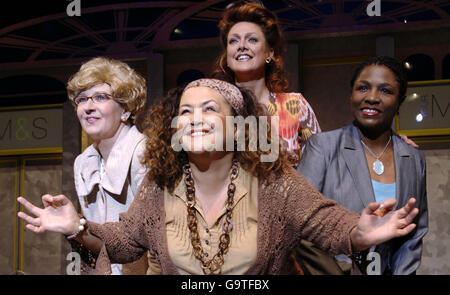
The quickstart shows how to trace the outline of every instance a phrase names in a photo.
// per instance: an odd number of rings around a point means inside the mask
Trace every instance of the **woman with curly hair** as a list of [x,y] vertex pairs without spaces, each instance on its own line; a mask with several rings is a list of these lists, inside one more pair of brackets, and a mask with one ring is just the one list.
[[[96,267],[96,273],[111,274],[110,263],[125,263],[139,259],[148,248],[151,259],[149,274],[285,274],[296,272],[290,254],[301,238],[312,241],[327,252],[352,254],[395,237],[406,235],[416,227],[411,223],[417,212],[412,198],[405,206],[382,217],[376,214],[381,205],[388,211],[393,209],[395,200],[369,204],[360,216],[325,198],[300,174],[294,170],[285,151],[280,150],[279,155],[273,162],[260,161],[268,153],[258,148],[253,152],[249,147],[253,136],[251,128],[239,129],[226,118],[240,116],[244,118],[265,116],[254,101],[232,84],[214,79],[200,79],[190,83],[181,91],[171,92],[169,96],[151,109],[147,117],[145,134],[149,137],[146,148],[145,161],[152,168],[147,174],[128,212],[121,214],[120,221],[101,225],[79,216],[68,199],[63,196],[43,196],[44,209],[39,208],[20,197],[19,201],[35,218],[20,211],[19,216],[29,223],[26,227],[33,232],[56,231],[67,235],[99,254]],[[245,151],[236,151],[235,145],[223,144],[231,136],[234,144],[240,133],[245,133]],[[270,134],[271,126],[263,119],[258,127]],[[58,201],[59,207],[52,207]]]
[[[217,61],[213,76],[236,84],[252,91],[260,103],[266,106],[268,113],[279,118],[279,135],[287,144],[286,148],[294,162],[292,166],[296,167],[301,159],[302,147],[311,135],[322,132],[313,110],[301,93],[287,93],[288,82],[284,74],[284,66],[282,55],[286,50],[284,38],[279,24],[276,15],[259,3],[244,3],[240,5],[233,5],[227,9],[219,23],[220,39],[223,51]],[[296,259],[305,274],[341,274],[340,268],[333,259],[315,247],[309,242],[303,240],[295,252]]]
[[227,9],[219,23],[220,39],[223,51],[218,59],[212,76],[225,80],[252,91],[259,102],[266,106],[269,114],[279,116],[279,134],[287,143],[287,148],[297,165],[300,158],[302,145],[310,135],[321,131],[320,127],[313,110],[301,93],[286,93],[288,86],[288,82],[284,74],[282,54],[286,51],[285,42],[276,15],[258,3],[246,3],[233,6]]
[[[276,15],[259,3],[249,3],[230,6],[225,12],[219,23],[220,39],[223,50],[217,62],[212,76],[225,80],[252,91],[260,103],[266,106],[269,114],[279,118],[279,135],[287,144],[287,148],[296,168],[300,161],[303,147],[310,136],[322,132],[313,110],[301,93],[286,93],[288,86],[288,82],[284,74],[282,54],[286,51],[285,42]],[[301,264],[305,274],[343,274],[340,268],[333,259],[305,240],[296,250],[297,261]],[[404,141],[413,146],[418,146],[405,136],[401,136]]]

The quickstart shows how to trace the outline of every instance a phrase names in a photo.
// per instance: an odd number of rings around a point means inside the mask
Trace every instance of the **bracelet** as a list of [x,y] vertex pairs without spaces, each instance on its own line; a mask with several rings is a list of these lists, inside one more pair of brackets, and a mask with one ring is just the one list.
[[85,226],[87,222],[87,220],[83,217],[85,216],[80,216],[80,224],[77,232],[71,235],[66,237],[67,240],[69,240],[73,239],[78,236],[81,232],[85,230]]

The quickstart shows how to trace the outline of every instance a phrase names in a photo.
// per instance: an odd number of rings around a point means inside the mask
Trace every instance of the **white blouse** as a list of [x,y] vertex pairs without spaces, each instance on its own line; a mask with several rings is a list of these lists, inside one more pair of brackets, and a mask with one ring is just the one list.
[[[97,149],[92,144],[81,154],[76,159],[74,165],[74,174],[75,186],[83,214],[88,220],[102,224],[108,222],[117,222],[119,219],[119,213],[126,212],[132,202],[140,184],[146,174],[147,170],[140,162],[145,150],[146,137],[138,131],[135,126],[123,126],[117,139],[113,146],[106,162],[102,166],[103,159]],[[113,274],[121,274],[121,265],[113,266]]]

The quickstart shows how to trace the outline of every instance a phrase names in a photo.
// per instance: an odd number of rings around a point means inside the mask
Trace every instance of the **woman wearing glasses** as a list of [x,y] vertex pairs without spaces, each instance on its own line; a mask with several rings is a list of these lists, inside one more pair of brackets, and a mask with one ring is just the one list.
[[[126,212],[134,197],[146,171],[140,160],[145,148],[145,137],[133,124],[136,113],[144,106],[146,99],[146,86],[145,79],[138,74],[126,64],[120,61],[103,58],[95,58],[82,65],[80,69],[69,81],[67,87],[69,99],[73,102],[77,116],[83,129],[94,142],[88,147],[75,159],[74,170],[75,186],[83,214],[91,220],[101,223],[118,221],[119,213]],[[144,266],[136,265],[129,265],[123,269],[123,273],[145,273]],[[112,266],[113,274],[122,274],[122,265],[117,264]],[[85,253],[89,258],[91,253]]]
[[[48,231],[60,232],[90,248],[97,254],[96,273],[111,274],[110,262],[123,263],[135,260],[148,250],[151,258],[149,274],[251,274],[291,274],[296,272],[290,253],[301,238],[313,241],[324,251],[349,254],[409,233],[416,227],[411,222],[418,212],[412,199],[402,208],[383,217],[376,216],[374,212],[381,204],[372,202],[359,216],[320,195],[309,182],[292,168],[286,151],[282,150],[273,162],[262,161],[270,152],[251,148],[253,129],[238,127],[229,118],[240,116],[244,118],[259,117],[266,114],[246,92],[229,83],[213,79],[200,79],[190,83],[181,91],[173,91],[146,114],[145,133],[148,137],[145,155],[146,165],[151,168],[143,181],[130,209],[121,215],[120,222],[100,225],[79,216],[71,202],[63,196],[47,196],[43,198],[44,210],[21,198],[17,199],[32,214],[18,213],[27,223],[26,228],[36,233]],[[245,135],[244,149],[235,149],[240,132]],[[264,120],[259,120],[259,126],[269,134],[271,126]],[[390,211],[396,202],[391,199],[382,204]],[[55,210],[52,206],[57,200],[61,205]],[[230,149],[226,143],[230,139],[233,144]]]

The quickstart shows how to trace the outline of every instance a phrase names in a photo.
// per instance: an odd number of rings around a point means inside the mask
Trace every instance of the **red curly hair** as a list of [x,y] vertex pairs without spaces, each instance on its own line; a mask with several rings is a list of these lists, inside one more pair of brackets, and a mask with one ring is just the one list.
[[239,22],[251,22],[260,26],[264,34],[269,47],[273,49],[274,53],[273,60],[268,64],[266,64],[265,75],[266,87],[273,93],[286,92],[288,87],[288,82],[284,74],[282,55],[285,51],[285,41],[282,35],[281,30],[276,15],[261,5],[256,3],[246,3],[241,5],[232,7],[226,10],[218,25],[220,32],[220,38],[223,50],[215,65],[212,76],[229,82],[234,84],[235,80],[233,71],[226,65],[227,54],[226,50],[228,33],[235,24]]

